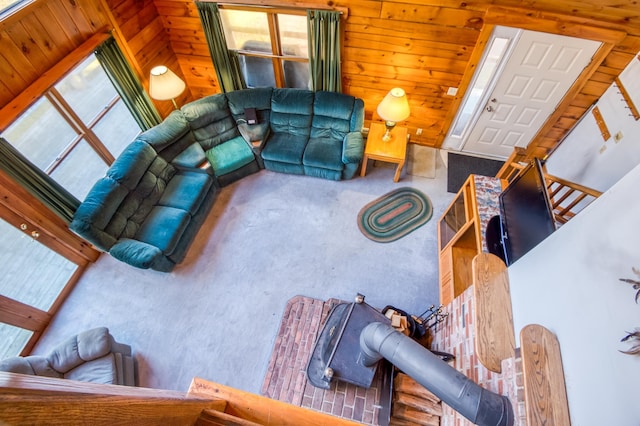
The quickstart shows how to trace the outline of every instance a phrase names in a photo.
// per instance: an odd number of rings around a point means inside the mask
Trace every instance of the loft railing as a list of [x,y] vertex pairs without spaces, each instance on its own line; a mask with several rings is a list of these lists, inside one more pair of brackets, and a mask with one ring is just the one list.
[[[595,199],[602,195],[602,192],[549,174],[544,169],[544,177],[546,182],[547,192],[551,201],[552,209],[556,222],[561,225],[566,223],[585,207]],[[516,147],[509,158],[505,162],[503,166],[495,176],[505,180],[510,183],[528,163],[531,160],[526,153],[526,149]]]

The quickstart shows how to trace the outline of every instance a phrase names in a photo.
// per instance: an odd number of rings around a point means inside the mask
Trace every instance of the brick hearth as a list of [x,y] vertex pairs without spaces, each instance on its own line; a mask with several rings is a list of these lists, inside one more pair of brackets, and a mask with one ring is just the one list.
[[372,387],[368,389],[334,380],[328,390],[316,388],[309,383],[306,377],[306,367],[316,339],[331,308],[342,301],[331,299],[324,302],[320,300],[301,296],[297,296],[289,300],[285,309],[261,392],[267,397],[367,424],[377,426],[382,376],[377,373]]

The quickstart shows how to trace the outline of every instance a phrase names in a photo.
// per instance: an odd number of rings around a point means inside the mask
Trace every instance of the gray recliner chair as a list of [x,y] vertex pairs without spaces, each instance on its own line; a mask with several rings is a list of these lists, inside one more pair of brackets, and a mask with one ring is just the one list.
[[106,327],[100,327],[80,333],[68,339],[54,348],[47,356],[32,356],[8,358],[0,361],[0,371],[31,375],[43,376],[104,384],[112,384],[132,386],[136,386],[134,361],[130,346],[116,342]]

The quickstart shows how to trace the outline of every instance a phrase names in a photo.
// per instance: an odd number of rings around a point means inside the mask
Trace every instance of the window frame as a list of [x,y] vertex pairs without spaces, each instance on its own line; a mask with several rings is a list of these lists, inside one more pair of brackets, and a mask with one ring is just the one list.
[[[221,10],[257,12],[266,14],[269,32],[272,53],[235,49],[239,55],[267,59],[271,59],[274,71],[275,83],[275,87],[280,88],[287,87],[284,72],[284,61],[300,62],[309,64],[311,60],[307,57],[290,55],[284,55],[282,49],[282,44],[280,40],[280,35],[278,19],[278,15],[284,15],[307,16],[307,10],[275,7],[266,7],[218,4]],[[307,32],[307,42],[309,36]]]
[[1,22],[19,12],[38,0],[18,0],[13,3],[1,9],[0,10],[0,22]]

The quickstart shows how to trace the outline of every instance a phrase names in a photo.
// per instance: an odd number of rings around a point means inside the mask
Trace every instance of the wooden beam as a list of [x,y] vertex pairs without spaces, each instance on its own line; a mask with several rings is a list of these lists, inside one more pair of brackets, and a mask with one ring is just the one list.
[[36,332],[42,331],[48,324],[51,318],[49,314],[31,306],[4,296],[0,294],[0,322],[21,328]]

